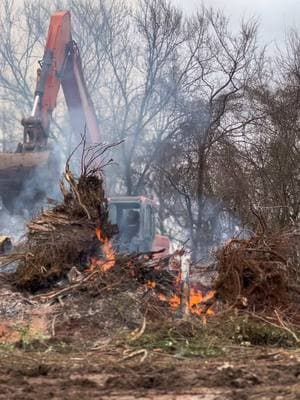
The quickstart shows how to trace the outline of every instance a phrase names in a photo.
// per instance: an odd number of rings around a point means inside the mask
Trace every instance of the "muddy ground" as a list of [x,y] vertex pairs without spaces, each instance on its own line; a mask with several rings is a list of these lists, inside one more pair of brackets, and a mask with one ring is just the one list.
[[227,349],[228,353],[225,357],[207,358],[197,357],[191,358],[162,354],[151,351],[143,361],[143,354],[126,359],[122,349],[114,347],[94,350],[81,347],[71,349],[54,341],[33,349],[1,348],[0,353],[0,399],[40,399],[116,399],[120,400],[143,399],[167,400],[171,399],[194,400],[198,399],[211,400],[241,399],[274,400],[300,399],[300,352],[277,349],[232,347]]

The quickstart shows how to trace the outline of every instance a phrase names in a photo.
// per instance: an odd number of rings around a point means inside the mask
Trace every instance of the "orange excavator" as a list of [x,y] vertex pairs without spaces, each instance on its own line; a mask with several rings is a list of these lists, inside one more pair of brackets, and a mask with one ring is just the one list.
[[[23,118],[21,122],[24,128],[23,142],[19,144],[15,153],[0,153],[0,194],[3,205],[12,213],[21,208],[28,208],[45,195],[59,174],[58,167],[57,154],[48,142],[52,113],[55,108],[59,90],[61,85],[69,113],[73,135],[79,140],[82,133],[86,131],[88,144],[99,143],[101,139],[93,104],[85,83],[78,46],[72,38],[71,29],[71,17],[69,11],[58,11],[52,15],[51,19],[43,58],[40,62],[40,67],[37,72],[37,80],[32,110],[29,117]],[[154,202],[143,197],[121,197],[110,199],[109,204],[112,222],[118,224],[120,232],[119,237],[126,250],[135,251],[146,251],[164,249],[169,250],[169,240],[164,236],[155,234]],[[26,196],[21,195],[27,192],[31,195]]]
[[89,96],[83,75],[80,56],[78,48],[71,35],[71,26],[70,13],[67,11],[59,11],[51,17],[50,25],[43,58],[41,62],[41,67],[38,71],[37,78],[37,83],[32,111],[30,117],[22,119],[21,123],[24,127],[24,133],[22,151],[36,151],[45,150],[47,146],[51,116],[56,104],[59,89],[61,85],[70,115],[70,119],[73,131],[78,134],[83,132],[86,124],[88,132],[88,136],[92,142],[98,142],[100,136],[97,121],[92,102]]
[[79,138],[86,128],[89,142],[95,142],[99,141],[100,136],[94,109],[86,87],[83,75],[79,50],[71,35],[71,20],[69,11],[58,11],[51,18],[43,59],[40,62],[40,67],[37,72],[37,79],[32,110],[29,117],[23,118],[21,122],[24,128],[23,142],[19,144],[15,153],[1,153],[0,158],[0,193],[3,203],[10,212],[14,213],[21,208],[29,208],[45,195],[45,190],[52,186],[59,173],[58,166],[58,152],[53,150],[48,142],[51,117],[55,108],[60,85],[62,88],[69,112],[73,135]]

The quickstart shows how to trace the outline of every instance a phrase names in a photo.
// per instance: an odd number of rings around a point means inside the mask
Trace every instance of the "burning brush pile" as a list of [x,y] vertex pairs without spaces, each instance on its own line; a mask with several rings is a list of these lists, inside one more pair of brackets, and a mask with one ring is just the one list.
[[[16,251],[6,257],[6,263],[13,262],[17,263],[16,273],[10,274],[10,280],[18,290],[28,293],[35,300],[52,303],[71,300],[73,308],[78,297],[81,302],[101,301],[107,304],[107,312],[103,311],[102,319],[125,319],[130,325],[138,316],[139,324],[144,316],[157,319],[175,315],[200,314],[212,313],[209,300],[214,297],[214,292],[202,293],[195,288],[189,288],[188,282],[182,282],[180,261],[183,251],[178,251],[170,255],[163,255],[159,252],[153,252],[129,254],[118,254],[112,246],[112,239],[119,229],[110,223],[108,213],[108,205],[103,186],[103,177],[100,166],[95,167],[95,161],[103,150],[94,147],[92,155],[85,149],[82,158],[83,162],[80,176],[76,177],[72,172],[68,160],[61,183],[62,202],[45,211],[29,222],[26,238]],[[119,301],[122,305],[122,315],[114,310],[112,304]],[[132,317],[123,317],[130,312]],[[129,302],[133,307],[129,307]]]
[[201,316],[206,321],[206,315],[224,314],[231,310],[254,315],[273,325],[279,326],[286,330],[293,326],[300,329],[299,314],[300,295],[298,250],[299,246],[299,232],[291,232],[274,235],[256,235],[249,239],[233,239],[215,253],[216,278],[210,290],[201,293],[196,284],[191,285],[187,275],[183,276],[181,265],[182,249],[168,256],[155,252],[133,254],[118,254],[113,247],[112,239],[119,229],[109,222],[108,205],[104,190],[102,169],[94,164],[105,150],[101,148],[83,150],[81,174],[77,178],[72,172],[67,161],[61,184],[62,202],[43,212],[29,223],[26,238],[16,251],[5,257],[6,264],[13,262],[17,264],[16,272],[10,274],[8,279],[17,289],[30,295],[30,301],[46,302],[52,304],[63,304],[64,313],[69,306],[70,315],[79,307],[85,307],[85,313],[95,322],[95,312],[99,313],[99,320],[109,331],[113,326],[138,327],[147,316],[147,321],[164,321],[190,316]]
[[[104,193],[102,176],[88,169],[78,178],[73,175],[67,163],[61,184],[61,189],[63,196],[63,202],[39,215],[28,224],[28,230],[25,242],[22,247],[22,253],[16,275],[16,282],[18,287],[33,292],[50,287],[62,278],[66,278],[73,267],[77,267],[81,270],[92,266],[94,258],[98,255],[102,244],[105,249],[116,229],[108,220],[108,214],[107,201]],[[108,265],[106,260],[103,269]]]

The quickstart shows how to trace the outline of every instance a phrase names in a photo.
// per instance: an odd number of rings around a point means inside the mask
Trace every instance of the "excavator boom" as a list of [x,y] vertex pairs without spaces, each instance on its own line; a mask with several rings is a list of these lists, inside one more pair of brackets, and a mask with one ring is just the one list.
[[30,117],[22,120],[24,128],[23,151],[34,151],[43,149],[47,147],[47,141],[49,134],[50,122],[53,110],[55,110],[58,93],[61,85],[63,90],[70,116],[70,120],[75,136],[79,138],[86,128],[89,142],[97,142],[100,138],[99,130],[93,104],[88,93],[83,74],[82,65],[78,48],[76,44],[72,39],[71,28],[71,19],[69,11],[58,11],[51,17],[45,49],[43,58],[41,62],[41,67],[38,71],[37,76],[37,82],[33,106]]
[[93,104],[86,86],[82,68],[82,64],[79,50],[76,43],[72,41],[69,46],[67,60],[61,82],[64,95],[69,112],[72,128],[75,135],[79,138],[86,128],[88,135],[87,139],[89,143],[96,143],[100,141],[100,132]]

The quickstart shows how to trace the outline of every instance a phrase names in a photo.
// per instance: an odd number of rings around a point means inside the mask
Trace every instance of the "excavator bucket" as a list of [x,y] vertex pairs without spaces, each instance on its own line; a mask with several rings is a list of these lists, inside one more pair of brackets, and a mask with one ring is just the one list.
[[26,209],[33,212],[34,205],[41,199],[45,197],[45,191],[49,189],[58,175],[57,165],[50,151],[42,151],[38,152],[10,153],[2,153],[0,157],[0,191],[3,207],[11,213],[19,213]]
[[0,235],[0,255],[2,255],[8,253],[12,248],[12,243],[10,237],[6,236],[4,236]]

